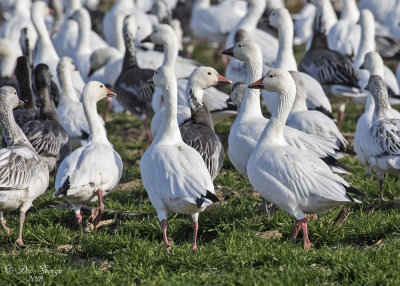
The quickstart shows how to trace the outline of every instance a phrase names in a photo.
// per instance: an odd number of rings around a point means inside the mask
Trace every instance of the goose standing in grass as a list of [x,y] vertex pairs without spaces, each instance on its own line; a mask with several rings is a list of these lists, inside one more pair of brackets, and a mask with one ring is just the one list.
[[124,20],[123,31],[125,42],[125,54],[121,72],[115,83],[114,88],[119,95],[118,100],[122,107],[139,117],[145,127],[148,145],[150,145],[153,138],[150,131],[148,119],[152,117],[154,113],[151,105],[154,89],[154,88],[146,82],[153,75],[154,71],[150,69],[143,69],[139,67],[136,57],[135,37],[137,28],[136,20],[134,16],[127,16]]
[[330,138],[335,138],[337,147],[340,149],[345,150],[347,146],[347,141],[340,132],[338,128],[331,118],[320,112],[315,110],[308,110],[306,102],[306,92],[304,86],[303,80],[299,74],[291,71],[290,72],[296,84],[296,95],[294,103],[287,120],[286,125],[293,127],[306,133],[319,135],[323,137]]
[[41,158],[47,164],[50,174],[54,171],[61,162],[71,151],[70,139],[68,134],[62,126],[55,107],[54,103],[50,97],[51,73],[50,75],[49,67],[45,64],[40,64],[36,66],[34,80],[37,94],[40,104],[40,116],[38,120],[33,120],[26,123],[22,128],[23,131],[27,138]]
[[[396,175],[400,175],[400,138],[399,134],[400,124],[400,118],[393,117],[388,102],[388,96],[382,77],[378,75],[371,75],[366,89],[370,92],[374,100],[375,106],[372,116],[371,126],[370,127],[367,134],[364,135],[365,143],[359,145],[360,151],[365,158],[367,163],[365,166],[374,170],[378,177],[380,193],[380,200],[384,200],[383,193],[383,189],[384,173],[388,172]],[[362,127],[357,124],[357,128]]]
[[216,70],[210,67],[199,67],[194,70],[189,78],[186,91],[190,107],[191,117],[179,125],[180,131],[184,142],[198,151],[202,157],[210,173],[212,179],[214,180],[221,169],[223,164],[224,154],[224,149],[221,140],[215,132],[210,113],[203,102],[203,96],[204,90],[212,86],[232,83],[231,81],[218,74]]
[[163,234],[163,241],[168,251],[172,249],[167,238],[167,215],[169,211],[192,215],[194,236],[192,249],[197,251],[197,242],[198,220],[199,213],[212,203],[218,201],[214,189],[213,182],[201,155],[193,148],[183,142],[179,128],[177,118],[177,83],[173,70],[168,67],[160,67],[155,71],[153,79],[155,85],[162,89],[165,100],[165,108],[164,119],[160,128],[153,142],[143,155],[140,162],[140,170],[143,183],[153,205],[157,212],[157,216],[160,221]]
[[345,203],[356,202],[349,194],[349,192],[359,193],[359,191],[350,186],[345,180],[338,175],[333,173],[329,167],[319,158],[310,152],[288,145],[284,137],[285,129],[285,123],[295,99],[296,85],[292,77],[287,71],[280,69],[273,69],[263,78],[249,85],[249,88],[261,88],[280,93],[280,99],[278,108],[274,110],[272,116],[261,135],[256,146],[249,159],[247,170],[249,180],[254,189],[265,199],[272,202],[296,218],[295,228],[291,238],[293,242],[296,238],[301,227],[303,231],[304,241],[304,248],[309,249],[313,248],[308,236],[306,214],[314,214],[321,213]]
[[12,109],[18,106],[20,102],[15,89],[11,87],[2,87],[0,90],[0,123],[5,135],[5,140],[8,147],[0,149],[0,217],[1,225],[9,235],[10,231],[6,226],[6,222],[2,213],[20,209],[20,226],[18,239],[16,242],[18,246],[23,247],[24,243],[22,237],[23,228],[25,220],[25,213],[32,205],[33,200],[45,192],[49,183],[49,173],[46,165],[34,149],[16,123],[13,116]]
[[106,131],[97,113],[96,103],[100,100],[107,97],[114,97],[117,95],[108,89],[100,82],[92,81],[87,83],[83,91],[83,104],[90,130],[88,142],[68,155],[59,166],[55,180],[55,189],[54,198],[60,197],[64,197],[72,203],[78,225],[82,224],[82,217],[80,213],[81,204],[99,201],[98,213],[94,220],[94,225],[98,225],[104,209],[103,196],[108,195],[118,184],[123,170],[122,161],[118,153],[113,149],[112,144],[108,141]]

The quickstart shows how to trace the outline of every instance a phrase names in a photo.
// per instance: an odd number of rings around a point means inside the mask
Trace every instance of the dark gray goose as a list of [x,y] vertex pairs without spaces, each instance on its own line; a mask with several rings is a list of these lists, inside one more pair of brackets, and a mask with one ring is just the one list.
[[318,7],[317,15],[314,22],[313,31],[313,38],[310,48],[306,53],[302,59],[299,66],[299,70],[308,74],[315,78],[323,87],[326,93],[331,96],[337,97],[341,103],[339,110],[338,127],[344,115],[345,101],[355,97],[366,96],[361,91],[359,85],[358,86],[359,76],[358,71],[355,69],[351,58],[340,53],[329,49],[326,34],[325,20],[322,12]]
[[45,163],[47,164],[49,172],[53,172],[61,162],[71,151],[71,147],[69,135],[64,128],[63,128],[54,103],[50,97],[51,76],[49,68],[46,64],[38,64],[35,69],[35,75],[34,79],[38,97],[41,104],[39,119],[27,122],[22,128],[27,138]]
[[155,70],[147,69],[143,69],[139,67],[136,57],[135,36],[137,28],[136,21],[134,16],[128,16],[124,19],[123,32],[126,49],[121,72],[114,85],[115,92],[118,94],[117,100],[121,104],[123,108],[138,116],[143,123],[146,130],[147,140],[150,145],[152,137],[147,119],[152,117],[154,113],[151,104],[154,90],[153,86],[147,83],[147,80],[153,76]]
[[20,102],[15,89],[11,87],[2,87],[0,90],[0,123],[6,137],[7,147],[0,149],[0,219],[3,229],[10,235],[10,231],[3,216],[3,212],[9,212],[19,209],[20,213],[20,226],[18,238],[16,242],[18,246],[23,247],[24,245],[22,235],[26,212],[32,205],[33,200],[45,192],[49,183],[49,175],[47,167],[27,139],[19,126],[17,125],[13,116],[12,109],[18,106]]
[[222,167],[224,156],[224,149],[221,141],[217,134],[215,133],[211,115],[207,108],[203,103],[203,99],[204,89],[221,84],[230,84],[231,81],[218,74],[216,70],[210,67],[197,67],[192,73],[189,78],[186,91],[188,98],[191,113],[191,117],[186,120],[179,126],[182,138],[184,142],[198,151],[202,157],[213,180],[214,180]]

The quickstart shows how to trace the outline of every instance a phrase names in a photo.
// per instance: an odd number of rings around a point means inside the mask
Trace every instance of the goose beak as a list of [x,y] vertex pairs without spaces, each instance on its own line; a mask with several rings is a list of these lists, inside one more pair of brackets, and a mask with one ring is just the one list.
[[263,79],[265,78],[263,78],[259,79],[259,80],[248,85],[248,88],[253,89],[262,89],[264,88]]
[[55,14],[55,10],[49,7],[48,9],[49,11],[50,16],[51,15]]
[[154,85],[153,77],[151,77],[151,78],[147,80],[147,84],[152,85]]
[[229,97],[228,98],[226,101],[227,104],[234,104],[233,100]]
[[89,77],[96,71],[94,68],[90,68],[90,70],[88,74],[88,78]]
[[231,84],[232,82],[232,81],[226,78],[221,75],[217,74],[219,75],[217,75],[218,79],[217,85],[222,85]]
[[358,68],[361,69],[366,69],[366,67],[365,67],[364,63]]
[[269,25],[270,23],[270,22],[269,18],[265,18],[264,17],[263,22]]
[[24,108],[24,102],[21,100],[20,100],[18,105],[20,108]]
[[109,97],[116,97],[117,95],[117,94],[107,88],[106,89],[107,93],[106,96]]
[[149,35],[145,38],[141,40],[141,43],[152,42],[151,37],[150,39],[151,34]]
[[229,56],[234,57],[234,51],[233,53],[234,46],[233,46],[230,48],[226,49],[222,51],[222,54],[228,55]]

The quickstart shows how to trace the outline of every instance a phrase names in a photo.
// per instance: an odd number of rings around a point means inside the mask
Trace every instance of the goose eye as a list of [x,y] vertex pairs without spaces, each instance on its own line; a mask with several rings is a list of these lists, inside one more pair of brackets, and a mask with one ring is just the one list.
[[100,88],[103,88],[103,85],[100,85]]
[[273,78],[274,76],[275,75],[270,75],[269,78]]
[[211,72],[208,72],[208,75],[211,75]]
[[14,94],[16,95],[17,93],[15,90]]
[[239,44],[239,47],[242,47],[242,44]]

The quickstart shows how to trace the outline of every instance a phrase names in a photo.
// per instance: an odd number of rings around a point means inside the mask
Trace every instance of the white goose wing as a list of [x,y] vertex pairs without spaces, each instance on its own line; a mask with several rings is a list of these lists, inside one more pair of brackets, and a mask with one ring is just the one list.
[[25,147],[13,147],[9,148],[5,148],[0,150],[0,190],[15,189],[26,189],[30,186],[32,178],[38,173],[38,167],[42,165],[43,163],[33,150]]
[[368,152],[370,156],[387,155],[400,155],[400,120],[395,118],[390,119],[384,119],[373,123],[369,131],[370,138],[371,138],[373,143],[369,149]]
[[[160,200],[164,201],[173,200],[179,198],[191,203],[196,204],[196,199],[206,196],[208,191],[214,194],[214,188],[211,177],[203,160],[200,155],[196,150],[182,142],[176,145],[164,145],[158,144],[148,149],[143,156],[141,160],[140,169],[143,183],[151,199],[153,204]],[[212,204],[208,201],[204,201],[205,205]],[[161,206],[155,205],[156,209]]]

